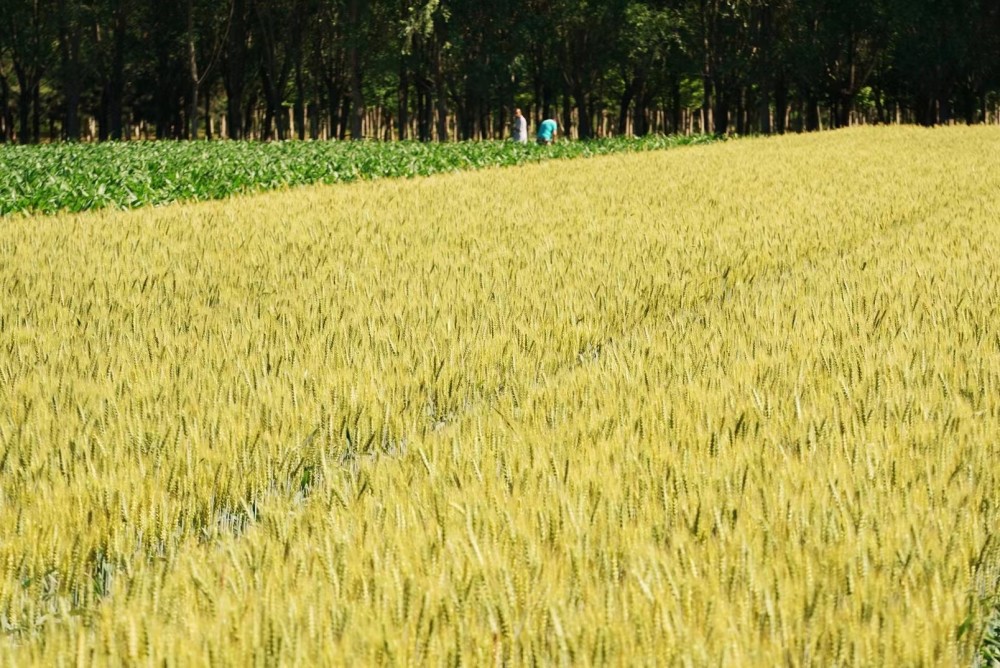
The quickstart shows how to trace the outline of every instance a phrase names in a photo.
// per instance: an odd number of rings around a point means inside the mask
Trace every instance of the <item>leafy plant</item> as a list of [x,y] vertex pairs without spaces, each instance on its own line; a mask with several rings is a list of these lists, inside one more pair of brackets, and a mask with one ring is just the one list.
[[707,136],[651,136],[643,138],[619,138],[580,142],[564,142],[545,147],[496,141],[442,144],[411,142],[294,142],[272,143],[232,142],[141,142],[90,144],[63,144],[32,146],[0,146],[0,215],[22,212],[37,213],[73,212],[105,207],[128,208],[182,201],[220,199],[235,194],[316,183],[337,183],[364,179],[424,176],[446,172],[517,165],[545,160],[592,156],[618,152],[654,150],[713,141]]

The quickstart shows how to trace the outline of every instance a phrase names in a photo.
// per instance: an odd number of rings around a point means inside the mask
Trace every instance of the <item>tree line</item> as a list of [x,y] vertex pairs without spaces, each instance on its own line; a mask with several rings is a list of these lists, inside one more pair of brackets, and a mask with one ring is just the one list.
[[28,143],[53,140],[357,138],[447,140],[505,137],[514,107],[521,107],[530,119],[557,118],[565,135],[580,137],[657,132],[778,133],[866,123],[916,122],[924,125],[1000,121],[1000,1],[985,0],[175,0],[0,0],[0,141]]

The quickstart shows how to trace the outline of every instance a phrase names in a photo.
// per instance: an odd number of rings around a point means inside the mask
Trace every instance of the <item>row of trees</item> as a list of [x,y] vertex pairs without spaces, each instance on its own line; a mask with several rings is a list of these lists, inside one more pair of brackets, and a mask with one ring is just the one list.
[[995,120],[1000,104],[1000,2],[992,0],[394,0],[4,0],[0,20],[0,141],[38,142],[44,139],[211,138],[411,138],[443,140],[503,136],[515,105],[526,109],[530,118],[557,117],[572,136],[679,131],[766,133],[844,126],[856,122],[974,123]]

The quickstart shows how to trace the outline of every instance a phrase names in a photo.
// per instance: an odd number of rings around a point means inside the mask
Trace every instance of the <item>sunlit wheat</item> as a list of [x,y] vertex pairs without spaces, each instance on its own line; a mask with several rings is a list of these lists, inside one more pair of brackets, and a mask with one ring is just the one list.
[[925,130],[893,128],[764,139],[417,179],[301,189],[195,205],[5,220],[0,228],[0,659],[2,665],[488,665],[960,665],[972,662],[997,579],[1000,428],[1000,132],[993,128]]

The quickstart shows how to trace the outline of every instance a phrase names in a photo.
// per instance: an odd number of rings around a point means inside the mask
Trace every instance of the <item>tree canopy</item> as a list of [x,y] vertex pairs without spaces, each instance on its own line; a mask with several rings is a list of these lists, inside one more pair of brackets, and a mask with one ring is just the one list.
[[4,0],[0,20],[0,141],[156,138],[356,138],[446,140],[505,136],[515,106],[523,109],[533,124],[545,116],[555,118],[569,137],[663,132],[763,133],[812,130],[861,122],[971,123],[996,121],[1000,112],[1000,3],[991,0],[405,0]]

